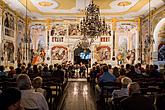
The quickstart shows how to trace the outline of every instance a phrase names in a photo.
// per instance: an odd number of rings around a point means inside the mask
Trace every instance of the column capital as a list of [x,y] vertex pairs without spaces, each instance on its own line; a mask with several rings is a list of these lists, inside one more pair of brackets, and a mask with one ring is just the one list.
[[116,18],[112,18],[112,30],[115,31],[116,29],[116,22],[118,22],[118,19]]

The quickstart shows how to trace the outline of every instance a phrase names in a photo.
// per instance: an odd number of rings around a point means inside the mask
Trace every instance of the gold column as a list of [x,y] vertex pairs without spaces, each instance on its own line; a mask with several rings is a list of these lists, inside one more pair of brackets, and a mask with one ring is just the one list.
[[118,20],[115,18],[113,18],[112,21],[112,27],[113,35],[112,33],[113,37],[113,56],[117,56],[115,55],[116,51],[117,48],[115,47],[119,44],[116,42],[116,24]]

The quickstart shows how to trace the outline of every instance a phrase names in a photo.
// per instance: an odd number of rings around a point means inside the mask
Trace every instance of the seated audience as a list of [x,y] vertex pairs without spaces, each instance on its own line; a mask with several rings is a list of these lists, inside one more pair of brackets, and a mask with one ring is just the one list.
[[11,66],[9,67],[10,71],[8,73],[8,77],[14,78],[13,77],[16,73],[16,72],[13,66]]
[[46,110],[50,109],[48,107],[48,105],[45,98],[42,93],[36,92],[35,92],[33,88],[32,90],[32,86],[31,81],[28,75],[24,74],[20,74],[17,78],[17,85],[19,89],[20,89],[22,94],[21,97],[21,104],[25,107],[23,108],[30,109],[35,109],[42,110]]
[[125,96],[129,96],[128,89],[127,90],[127,85],[133,81],[129,78],[127,77],[125,77],[121,79],[122,88],[119,90],[114,90],[112,93],[112,99],[117,98],[124,97]]
[[165,104],[164,106],[165,102],[165,94],[161,94],[163,95],[158,96],[156,102],[156,104],[157,110],[165,110]]
[[23,64],[19,63],[18,62],[17,68],[14,70],[16,70],[16,74],[21,74],[22,70],[21,69],[21,65]]
[[39,77],[34,78],[32,83],[33,85],[33,90],[34,88],[35,92],[39,92],[43,94],[45,97],[46,95],[46,90],[45,90],[41,88],[42,86],[43,81],[41,77],[37,76]]
[[5,70],[4,66],[0,66],[0,77],[8,75],[6,74],[7,73],[3,71]]
[[132,84],[131,82],[128,86],[129,93],[129,97],[122,100],[121,102],[121,106],[122,110],[154,110],[153,104],[151,100],[148,100],[150,99],[140,94],[140,87],[138,83],[134,82]]
[[108,72],[108,66],[106,65],[104,66],[103,67],[103,74],[99,77],[98,82],[98,83],[95,87],[95,91],[96,95],[95,93],[97,99],[95,100],[100,101],[101,96],[100,98],[101,93],[102,95],[101,91],[102,93],[101,88],[100,86],[105,83],[110,82],[115,82],[116,81],[116,77],[111,73]]
[[63,72],[62,67],[63,66],[59,65],[57,66],[57,70],[53,72],[53,76],[57,82],[63,82],[64,80],[64,70]]
[[100,77],[99,79],[99,83],[109,82],[113,82],[116,81],[116,77],[111,73],[108,72],[108,66],[106,64],[103,68],[103,73]]
[[0,94],[0,110],[24,110],[20,103],[21,97],[21,93],[18,89],[14,88],[9,88],[5,90]]

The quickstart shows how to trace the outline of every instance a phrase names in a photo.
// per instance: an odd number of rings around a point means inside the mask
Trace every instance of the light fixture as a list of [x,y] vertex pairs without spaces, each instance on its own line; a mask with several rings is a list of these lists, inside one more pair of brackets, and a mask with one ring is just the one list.
[[102,35],[104,35],[107,31],[107,26],[105,22],[105,19],[101,19],[100,15],[100,11],[99,6],[95,5],[93,2],[92,0],[92,3],[88,5],[88,6],[85,10],[85,18],[84,16],[80,23],[80,30],[81,34],[83,37],[81,40],[80,38],[79,45],[80,46],[83,48],[89,48],[90,46],[94,41],[94,39],[95,39],[101,36]]

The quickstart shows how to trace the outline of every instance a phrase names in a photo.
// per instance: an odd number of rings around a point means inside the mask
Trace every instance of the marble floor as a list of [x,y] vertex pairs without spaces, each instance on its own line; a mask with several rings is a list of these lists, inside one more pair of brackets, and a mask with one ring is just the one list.
[[63,101],[62,102],[60,110],[96,110],[96,104],[93,96],[94,94],[91,89],[90,85],[87,81],[83,80],[85,81],[74,81],[68,82],[68,86],[65,93],[64,92],[64,96],[65,96]]

